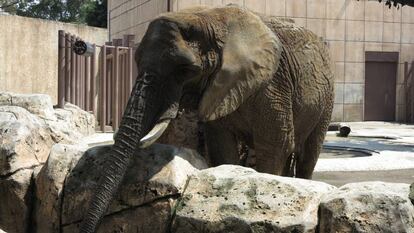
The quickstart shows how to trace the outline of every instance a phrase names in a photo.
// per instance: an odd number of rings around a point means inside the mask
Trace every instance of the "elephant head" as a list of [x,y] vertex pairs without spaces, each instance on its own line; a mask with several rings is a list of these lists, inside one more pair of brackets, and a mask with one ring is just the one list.
[[199,118],[203,121],[211,121],[225,116],[233,112],[248,98],[253,95],[263,84],[271,79],[279,64],[279,59],[282,48],[279,40],[259,17],[248,11],[234,6],[228,6],[221,8],[203,9],[199,8],[182,12],[165,14],[151,22],[145,35],[136,53],[135,59],[139,70],[139,74],[121,121],[110,156],[107,167],[104,171],[81,228],[81,232],[94,232],[99,221],[105,212],[125,173],[135,151],[139,148],[146,147],[156,140],[162,134],[171,119],[175,118],[183,96],[189,95],[195,99],[198,105]]

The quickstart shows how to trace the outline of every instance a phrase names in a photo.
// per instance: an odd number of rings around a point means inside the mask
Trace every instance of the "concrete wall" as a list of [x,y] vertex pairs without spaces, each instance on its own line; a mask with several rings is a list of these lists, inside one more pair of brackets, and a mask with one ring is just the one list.
[[[175,11],[193,6],[202,5],[218,6],[230,3],[234,3],[244,6],[261,13],[294,19],[296,23],[313,31],[328,41],[334,66],[336,80],[335,85],[336,94],[333,121],[363,121],[365,74],[365,51],[391,51],[400,53],[399,60],[396,91],[397,91],[396,120],[402,120],[404,116],[403,62],[411,62],[414,58],[414,7],[392,8],[390,9],[376,0],[258,0],[170,0],[169,7],[171,11]],[[155,4],[155,2],[166,4],[168,0],[151,0],[142,5],[136,5],[135,13],[117,13],[119,20],[111,24],[111,35],[117,35],[113,32],[123,30],[133,24],[129,22],[140,22],[144,20],[145,24],[140,26],[139,30],[129,32],[136,34],[139,40],[145,31],[148,24],[148,19],[156,16],[155,12],[165,12],[163,8],[158,11],[150,11],[141,9],[147,4]],[[124,11],[128,12],[128,0],[110,0],[110,11],[120,4],[124,6]],[[129,14],[128,20],[122,20],[120,14]]]
[[57,82],[58,40],[58,30],[64,30],[70,33],[75,34],[88,41],[96,43],[101,45],[107,41],[108,34],[106,29],[95,28],[82,25],[78,25],[38,19],[7,15],[0,15],[0,91],[8,91],[22,93],[42,93],[50,95],[56,104],[57,98]]
[[110,39],[121,39],[126,34],[133,34],[136,36],[135,41],[140,41],[146,30],[148,26],[150,21],[156,16],[160,14],[168,11],[168,0],[109,0],[108,5],[108,16],[110,24]]

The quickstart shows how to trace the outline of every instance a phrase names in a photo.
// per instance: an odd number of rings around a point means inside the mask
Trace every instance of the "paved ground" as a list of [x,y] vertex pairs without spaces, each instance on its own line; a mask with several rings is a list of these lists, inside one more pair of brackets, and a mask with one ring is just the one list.
[[[328,132],[324,145],[361,148],[376,152],[371,156],[366,156],[366,154],[343,151],[334,151],[330,150],[322,153],[316,166],[313,178],[314,180],[323,181],[338,186],[348,183],[366,181],[380,181],[402,183],[410,183],[414,182],[414,125],[409,125],[393,123],[375,122],[353,122],[349,124],[352,130],[348,138],[337,137],[334,132]],[[112,133],[103,134],[96,134],[82,140],[91,146],[112,143]]]
[[341,146],[367,149],[374,152],[372,156],[350,152],[345,152],[335,153],[335,151],[328,151],[322,153],[315,169],[313,179],[326,182],[338,186],[351,182],[372,181],[378,181],[402,183],[410,183],[414,182],[414,125],[407,125],[394,123],[374,122],[357,122],[353,123],[349,123],[352,131],[348,138],[341,138],[336,136],[334,132],[329,132],[324,145],[333,146]]

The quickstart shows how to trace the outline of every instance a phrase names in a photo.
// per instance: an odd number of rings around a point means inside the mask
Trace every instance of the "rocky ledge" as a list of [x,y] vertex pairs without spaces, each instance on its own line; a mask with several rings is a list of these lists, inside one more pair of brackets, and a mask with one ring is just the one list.
[[79,139],[94,133],[95,121],[94,116],[71,104],[66,104],[63,109],[54,109],[50,97],[46,95],[36,94],[22,94],[6,93],[2,92],[0,95],[0,198],[1,202],[0,207],[0,228],[9,232],[26,232],[30,227],[31,214],[33,205],[34,179],[37,173],[48,158],[53,145],[57,143],[64,143],[73,144],[77,143]]
[[[414,207],[412,203],[414,188],[407,184],[372,182],[348,184],[338,188],[322,182],[276,176],[257,172],[252,169],[234,165],[225,165],[208,169],[203,157],[193,150],[167,145],[155,144],[144,150],[136,151],[133,161],[116,196],[112,202],[98,230],[102,233],[111,232],[176,233],[197,232],[210,233],[246,232],[414,232]],[[68,233],[77,232],[101,173],[105,169],[107,152],[112,145],[91,147],[78,141],[83,137],[93,133],[94,117],[72,105],[66,105],[64,109],[52,109],[50,98],[37,95],[33,103],[29,103],[32,98],[22,95],[0,93],[0,158],[0,232],[61,232]],[[177,124],[173,130],[180,130],[181,125]]]

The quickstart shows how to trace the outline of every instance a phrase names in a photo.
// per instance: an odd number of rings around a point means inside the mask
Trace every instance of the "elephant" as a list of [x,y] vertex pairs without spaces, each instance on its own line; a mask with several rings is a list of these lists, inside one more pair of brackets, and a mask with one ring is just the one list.
[[237,163],[239,159],[237,145],[240,140],[244,141],[249,148],[254,148],[256,156],[256,167],[259,172],[310,179],[319,155],[331,116],[333,105],[333,75],[327,46],[321,38],[311,32],[288,21],[268,16],[263,16],[233,4],[221,7],[211,8],[197,8],[176,12],[164,13],[151,22],[136,52],[135,59],[139,71],[111,150],[107,166],[104,170],[81,226],[81,233],[94,232],[120,184],[135,151],[151,144],[161,136],[171,119],[175,119],[180,108],[196,110],[200,121],[204,122],[207,151],[213,165]]

